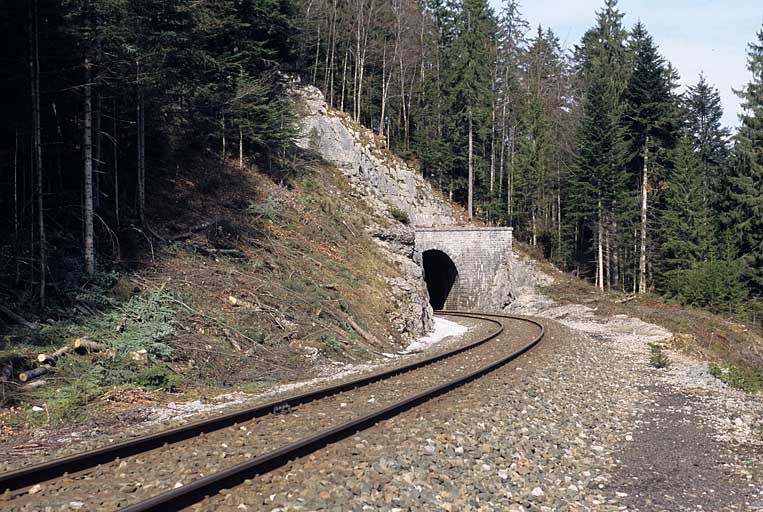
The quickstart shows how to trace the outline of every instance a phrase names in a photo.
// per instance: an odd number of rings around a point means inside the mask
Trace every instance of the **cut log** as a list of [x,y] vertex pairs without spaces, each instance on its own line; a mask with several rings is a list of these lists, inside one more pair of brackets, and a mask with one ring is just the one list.
[[27,382],[50,372],[52,368],[48,365],[44,365],[37,368],[23,372],[19,373],[19,380],[22,382]]
[[74,340],[73,345],[75,349],[83,349],[89,351],[98,351],[105,350],[106,346],[93,340],[89,339],[85,337],[81,337]]
[[6,316],[13,320],[17,323],[26,327],[30,329],[37,330],[38,326],[28,321],[2,304],[0,304],[0,311]]
[[38,354],[37,359],[39,363],[48,363],[46,362],[55,363],[57,359],[66,354],[70,351],[72,347],[68,345],[66,345],[49,354],[44,353]]

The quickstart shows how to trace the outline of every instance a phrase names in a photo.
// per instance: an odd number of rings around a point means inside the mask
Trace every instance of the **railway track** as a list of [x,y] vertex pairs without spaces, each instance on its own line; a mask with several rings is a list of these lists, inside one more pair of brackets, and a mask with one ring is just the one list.
[[[48,506],[58,508],[66,504],[86,510],[125,510],[131,512],[154,510],[179,510],[223,489],[230,488],[255,475],[264,473],[348,436],[485,375],[534,347],[543,337],[543,326],[535,321],[509,316],[456,312],[442,312],[446,315],[481,320],[491,325],[485,334],[472,343],[411,363],[325,388],[276,400],[262,405],[123,442],[95,450],[0,475],[0,488],[3,510],[40,510]],[[533,335],[518,335],[505,331],[505,325],[510,323],[515,326],[532,324]]]

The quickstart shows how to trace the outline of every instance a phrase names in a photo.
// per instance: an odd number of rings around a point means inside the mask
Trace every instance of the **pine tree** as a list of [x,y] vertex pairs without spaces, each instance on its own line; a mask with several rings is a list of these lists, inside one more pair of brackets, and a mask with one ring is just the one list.
[[529,232],[530,243],[535,247],[538,242],[539,226],[543,199],[544,187],[547,178],[551,140],[551,134],[549,124],[545,114],[541,97],[537,94],[533,94],[521,119],[515,167],[515,183],[517,210],[521,216],[515,219],[519,221],[518,226]]
[[723,110],[718,90],[707,82],[704,75],[700,75],[698,83],[694,86],[688,88],[684,100],[684,106],[686,121],[686,130],[691,140],[693,148],[698,156],[703,174],[709,178],[719,179],[723,174],[729,156],[728,143],[730,136],[730,130],[722,125]]
[[[683,105],[685,120],[685,129],[689,136],[694,150],[699,159],[701,171],[706,181],[708,188],[705,194],[709,203],[717,212],[725,211],[728,201],[728,178],[730,155],[729,145],[730,133],[729,129],[722,126],[723,111],[718,90],[707,82],[704,76],[700,75],[698,83],[694,87],[689,87],[683,100]],[[720,216],[716,215],[715,221],[720,223]]]
[[739,240],[739,250],[746,265],[745,274],[754,295],[759,296],[763,293],[763,61],[763,28],[757,34],[757,41],[748,45],[748,69],[752,75],[751,81],[738,94],[742,100],[744,112],[740,117],[741,125],[735,137],[735,163],[730,182],[732,189],[730,193],[732,212],[728,221],[732,222]]

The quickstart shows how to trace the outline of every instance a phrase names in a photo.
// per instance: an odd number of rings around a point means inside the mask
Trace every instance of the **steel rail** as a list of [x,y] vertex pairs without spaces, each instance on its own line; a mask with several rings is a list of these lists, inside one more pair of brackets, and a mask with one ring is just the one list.
[[[201,434],[223,429],[237,424],[268,415],[284,408],[294,407],[374,383],[424,367],[475,348],[500,335],[504,326],[496,320],[484,319],[498,325],[490,336],[472,343],[424,359],[419,361],[357,378],[347,382],[311,391],[282,398],[260,405],[225,414],[217,417],[190,423],[92,450],[60,458],[41,464],[18,469],[0,475],[0,493],[24,488],[68,474],[74,473],[103,464],[192,438]],[[441,311],[443,315],[462,313],[454,311]],[[467,312],[462,316],[470,316]]]
[[[493,362],[466,375],[435,386],[405,398],[400,401],[347,422],[324,430],[314,435],[305,438],[219,472],[199,479],[181,487],[168,491],[146,500],[120,509],[123,512],[174,511],[182,509],[224,489],[233,487],[256,475],[266,473],[295,459],[309,454],[327,445],[345,438],[429,400],[475,380],[519,357],[540,343],[545,333],[543,325],[534,320],[506,315],[484,314],[488,316],[524,321],[538,326],[540,330],[538,336],[517,350]],[[449,311],[442,313],[460,316],[488,320],[481,314]],[[499,334],[494,334],[481,341],[485,342],[495,338]]]

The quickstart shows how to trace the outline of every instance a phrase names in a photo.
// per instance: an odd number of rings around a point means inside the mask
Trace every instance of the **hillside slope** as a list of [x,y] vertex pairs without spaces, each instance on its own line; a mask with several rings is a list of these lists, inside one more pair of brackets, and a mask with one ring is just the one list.
[[[327,154],[307,145],[270,173],[194,154],[167,171],[152,174],[150,221],[155,237],[134,225],[115,235],[113,242],[114,271],[100,273],[83,287],[67,292],[68,307],[39,320],[41,330],[8,335],[0,348],[0,363],[13,377],[4,385],[6,405],[18,404],[13,424],[67,422],[88,417],[84,412],[128,408],[136,399],[131,386],[208,394],[207,388],[258,390],[274,383],[309,378],[398,350],[430,329],[433,319],[420,266],[414,250],[413,222],[454,223],[454,210],[401,161],[380,146],[344,138],[343,142],[366,157],[366,178],[348,176],[346,167],[325,161]],[[36,366],[37,353],[47,353],[82,336],[106,345],[104,352],[61,358],[48,385],[27,392],[15,381],[20,371]],[[45,406],[45,418],[29,410],[35,403]],[[347,122],[328,114],[323,120]],[[351,134],[343,123],[339,135]]]

